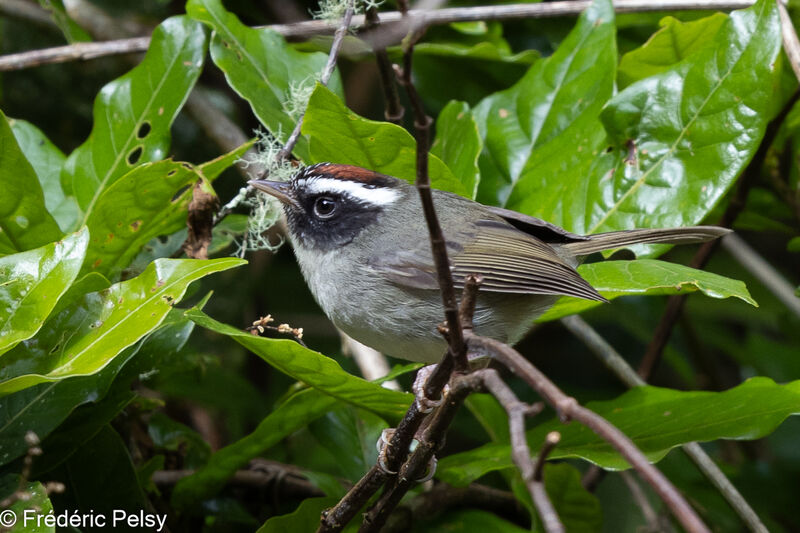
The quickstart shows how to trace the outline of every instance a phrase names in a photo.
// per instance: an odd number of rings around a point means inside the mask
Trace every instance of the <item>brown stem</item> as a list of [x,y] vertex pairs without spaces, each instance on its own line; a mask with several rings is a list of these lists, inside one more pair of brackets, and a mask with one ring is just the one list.
[[[800,91],[796,91],[789,99],[775,118],[768,124],[763,138],[756,153],[744,171],[737,184],[728,206],[718,224],[724,227],[731,227],[738,216],[744,209],[749,191],[759,175],[768,151],[773,143],[784,120],[800,96]],[[638,369],[638,374],[647,381],[660,360],[664,349],[679,318],[686,299],[686,295],[673,295],[668,298],[667,305],[658,324]],[[690,266],[696,269],[702,269],[721,242],[717,239],[703,244],[692,259]]]
[[[542,18],[579,15],[590,4],[585,1],[557,1],[534,4],[517,4],[451,8],[419,12],[411,10],[408,16],[415,24],[427,26],[469,21],[516,20],[530,18]],[[45,64],[88,59],[110,55],[145,51],[149,45],[150,37],[138,37],[131,39],[126,39],[96,43],[81,43],[0,57],[0,71],[15,70]],[[725,1],[709,0],[698,1],[688,0],[655,2],[650,0],[622,0],[615,3],[615,12],[622,13],[673,10],[721,10],[744,9],[752,4],[752,0],[729,0]],[[279,24],[266,26],[287,38],[305,38],[320,34],[331,34],[338,27],[320,19],[289,24]],[[402,18],[401,12],[386,12],[381,15],[383,25],[398,24]],[[353,16],[350,29],[360,29],[368,25],[364,16]],[[380,43],[384,48],[393,42]],[[394,32],[402,37],[406,32]]]
[[544,528],[547,533],[563,533],[565,529],[558,516],[546,492],[542,476],[545,459],[560,439],[560,434],[554,431],[549,434],[534,464],[525,431],[525,417],[531,413],[531,406],[520,401],[495,370],[488,369],[478,372],[482,378],[483,384],[496,398],[508,414],[511,443],[511,455],[531,496]]
[[563,421],[575,420],[586,426],[617,450],[620,454],[656,492],[687,531],[694,532],[708,532],[709,530],[669,480],[647,460],[645,456],[627,436],[601,416],[582,406],[573,398],[566,395],[531,363],[512,348],[493,339],[468,335],[471,353],[488,353],[526,382],[548,403],[554,408]]
[[[400,102],[399,94],[395,81],[392,65],[385,47],[375,43],[373,48],[380,77],[380,81],[384,96],[384,115],[387,121],[397,124],[400,124],[405,111]],[[379,27],[380,22],[377,9],[374,5],[370,5],[366,10],[367,30],[374,30]]]
[[[354,4],[355,0],[349,0],[345,13],[339,26],[336,31],[329,55],[319,81],[323,85],[327,85],[334,71],[344,38],[350,26],[354,11]],[[276,160],[281,161],[289,157],[301,134],[301,130],[305,114],[305,110],[298,119],[292,132],[283,147],[276,155]]]

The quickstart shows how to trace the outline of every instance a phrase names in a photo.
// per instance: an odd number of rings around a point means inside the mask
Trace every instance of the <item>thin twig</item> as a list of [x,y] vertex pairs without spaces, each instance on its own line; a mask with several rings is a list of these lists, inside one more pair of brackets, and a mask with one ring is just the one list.
[[476,483],[463,487],[452,487],[444,483],[437,483],[431,490],[423,492],[415,496],[409,501],[402,504],[399,508],[407,512],[394,512],[381,533],[398,533],[410,531],[413,525],[455,509],[485,510],[503,518],[526,529],[530,528],[530,516],[527,510],[511,492]]
[[[387,121],[400,125],[404,113],[404,109],[400,102],[399,94],[397,88],[391,63],[385,47],[375,44],[373,48],[380,77],[381,86],[384,93],[384,115]],[[365,14],[367,25],[366,30],[374,30],[379,27],[380,21],[377,8],[373,3],[367,7]]]
[[547,533],[563,533],[565,529],[558,516],[545,490],[542,474],[547,455],[551,452],[560,439],[560,434],[552,431],[548,436],[534,464],[531,452],[527,442],[525,430],[525,418],[530,412],[531,406],[520,401],[509,387],[493,369],[486,369],[475,373],[481,376],[484,386],[499,402],[508,414],[511,443],[511,455],[531,496],[544,528]]
[[[576,16],[588,7],[589,1],[562,1],[533,4],[517,4],[451,8],[424,12],[408,11],[414,24],[428,26],[470,21],[496,21],[567,16]],[[15,70],[46,64],[88,59],[117,54],[145,51],[149,45],[150,37],[133,38],[95,43],[84,43],[8,55],[0,57],[0,71]],[[617,13],[680,10],[729,10],[747,8],[753,3],[749,0],[730,0],[726,1],[708,0],[699,1],[685,0],[662,0],[658,2],[647,0],[619,0],[613,4]],[[289,24],[280,24],[265,26],[288,38],[307,38],[315,35],[333,33],[338,27],[320,19]],[[397,24],[402,20],[401,12],[387,12],[381,15],[382,25]],[[360,29],[368,26],[365,16],[352,17],[350,29]],[[384,47],[392,43],[383,43]]]
[[629,472],[625,471],[620,473],[620,475],[627,486],[636,504],[641,510],[647,524],[646,531],[653,533],[658,532],[667,533],[668,530],[661,525],[658,514],[656,513],[646,495],[633,476]]
[[416,142],[416,186],[419,193],[429,234],[432,252],[442,299],[447,326],[447,338],[449,346],[449,352],[454,361],[454,368],[459,371],[467,370],[466,346],[463,338],[455,292],[445,240],[434,206],[428,171],[431,119],[425,112],[422,101],[411,79],[414,43],[421,37],[422,32],[418,31],[409,36],[404,52],[402,69],[397,69],[399,82],[406,90],[413,111]]
[[[349,0],[341,22],[336,31],[327,62],[318,82],[326,87],[334,71],[344,38],[350,26],[354,11],[355,6],[354,4],[355,0]],[[298,119],[294,129],[287,140],[283,147],[276,156],[276,160],[280,161],[288,158],[292,151],[300,136],[305,113],[304,111]]]
[[392,481],[378,500],[365,515],[359,533],[372,533],[380,531],[391,513],[421,476],[442,443],[447,429],[451,424],[456,413],[468,395],[472,392],[481,388],[482,382],[479,375],[473,374],[460,376],[452,382],[449,391],[445,396],[443,405],[436,410],[430,423],[423,433],[418,439],[418,443],[414,451],[400,469],[399,473]]
[[800,39],[799,39],[788,12],[783,2],[778,0],[777,4],[781,23],[781,27],[783,46],[789,60],[791,66],[799,82],[800,80]]
[[656,492],[687,531],[694,532],[709,532],[708,528],[668,479],[653,465],[627,436],[601,416],[582,406],[573,398],[566,395],[531,363],[514,349],[496,340],[467,334],[471,353],[488,353],[531,386],[544,400],[554,408],[563,421],[575,420],[586,426],[608,443],[623,457]]
[[[723,227],[731,227],[738,216],[744,209],[747,197],[751,187],[759,175],[769,149],[773,143],[784,120],[800,96],[800,91],[795,91],[775,118],[768,124],[763,138],[756,153],[740,177],[729,203],[718,224]],[[670,337],[673,329],[679,318],[686,300],[686,294],[680,294],[669,297],[664,311],[638,369],[638,373],[643,379],[648,380],[657,364]],[[690,263],[691,268],[702,269],[721,242],[717,239],[703,244],[696,253]]]
[[729,234],[722,239],[722,247],[729,253],[771,292],[779,300],[793,313],[800,318],[800,298],[794,295],[795,288],[777,270],[742,239],[734,234]]
[[[703,474],[717,489],[749,530],[755,533],[766,533],[767,529],[749,504],[715,463],[697,443],[687,443],[682,446],[682,450],[692,459]],[[570,317],[570,331],[583,341],[590,350],[604,362],[609,359],[616,360],[615,364],[606,365],[621,381],[631,388],[646,385],[645,381],[638,376],[619,353],[598,334],[591,326],[578,316]]]

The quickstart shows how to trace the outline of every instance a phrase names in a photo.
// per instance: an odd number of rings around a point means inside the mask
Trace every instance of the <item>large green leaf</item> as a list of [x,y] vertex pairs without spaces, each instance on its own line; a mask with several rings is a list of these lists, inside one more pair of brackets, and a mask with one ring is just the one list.
[[684,22],[672,17],[665,17],[659,23],[661,29],[639,48],[627,53],[622,56],[618,69],[618,77],[619,85],[624,88],[634,82],[662,72],[713,42],[714,38],[727,18],[725,13],[716,13],[708,17],[693,21]]
[[257,529],[257,533],[281,533],[289,531],[299,532],[316,530],[319,526],[320,516],[325,509],[333,506],[338,502],[338,498],[326,497],[317,497],[315,498],[308,498],[302,501],[295,511],[285,515],[275,516],[266,521],[261,528]]
[[154,163],[148,163],[136,167],[103,191],[86,222],[92,235],[87,254],[84,270],[93,270],[111,278],[127,266],[145,244],[155,237],[172,233],[185,226],[186,211],[192,196],[191,186],[201,178],[191,164],[165,160]]
[[760,0],[754,7],[732,13],[723,25],[711,46],[691,56],[667,71],[635,83],[613,98],[603,112],[602,119],[609,135],[613,166],[593,174],[590,182],[576,203],[583,216],[575,219],[570,229],[590,233],[634,227],[673,227],[698,223],[722,197],[755,152],[763,135],[777,82],[776,63],[781,44],[777,6],[772,0]]
[[135,278],[116,284],[104,291],[90,294],[52,319],[34,342],[20,344],[0,358],[0,395],[8,394],[44,382],[94,374],[103,368],[125,349],[159,326],[173,305],[181,299],[190,283],[207,275],[243,264],[243,260],[228,258],[211,260],[183,260],[161,259],[155,261],[141,274]]
[[[14,492],[19,491],[25,495],[16,498],[10,506],[4,509],[3,514],[9,510],[15,514],[16,524],[10,525],[5,519],[3,525],[3,531],[9,533],[56,533],[55,525],[48,526],[43,522],[37,524],[36,518],[52,514],[54,510],[46,489],[39,481],[29,482],[20,479],[14,488]],[[11,495],[3,495],[4,498]]]
[[[292,88],[313,84],[319,77],[327,61],[327,54],[298,52],[288,45],[280,34],[270,29],[253,29],[243,25],[235,15],[225,10],[220,0],[189,0],[186,6],[187,14],[212,28],[214,32],[210,47],[212,60],[224,72],[230,86],[241,96],[249,102],[257,118],[281,141],[285,141],[294,128],[297,117],[290,114],[290,100]],[[294,150],[295,154],[308,163],[308,142],[300,138]],[[341,92],[338,73],[330,79],[330,85],[336,92]]]
[[559,145],[558,156],[563,165],[570,167],[569,159],[580,143],[571,141],[572,137],[586,135],[588,121],[593,120],[612,93],[615,75],[616,55],[614,12],[610,0],[596,0],[580,17],[575,27],[553,55],[535,63],[521,80],[509,89],[493,94],[479,103],[473,111],[484,141],[484,149],[480,159],[482,177],[478,197],[485,203],[504,205],[515,186],[525,173],[537,172],[537,150],[548,150],[547,144]]
[[[391,123],[368,120],[350,111],[338,97],[325,87],[318,85],[310,98],[302,129],[309,136],[310,150],[310,163],[328,162],[356,165],[413,182],[416,176],[416,141],[404,128]],[[469,197],[469,192],[462,183],[438,157],[431,155],[429,161],[429,174],[433,188],[451,191]]]
[[57,223],[45,207],[45,199],[35,171],[24,155],[4,114],[0,110],[0,191],[0,256],[36,248],[59,239],[62,233]]
[[88,231],[84,228],[81,232],[68,236],[62,241],[55,242],[40,248],[7,256],[0,258],[0,321],[0,355],[21,341],[32,337],[40,328],[61,297],[76,278],[85,255],[89,237]]
[[[732,389],[723,392],[685,391],[653,387],[637,387],[610,401],[589,402],[586,407],[601,415],[632,439],[639,449],[653,462],[660,460],[673,448],[689,442],[700,442],[718,439],[755,439],[770,435],[787,416],[800,413],[800,380],[780,386],[768,378],[755,377]],[[562,434],[561,442],[549,457],[553,459],[572,457],[582,458],[607,469],[626,469],[629,465],[612,447],[585,426],[574,422],[566,426],[554,418],[527,432],[529,442],[542,442],[548,432],[556,430]],[[457,485],[467,484],[489,472],[512,466],[508,445],[490,444],[442,459],[439,464],[439,478]]]
[[[680,294],[698,291],[713,298],[738,298],[752,305],[757,306],[743,282],[678,264],[650,259],[642,259],[630,261],[605,261],[578,266],[578,272],[607,299],[612,300],[620,296],[633,295],[663,295]],[[561,297],[554,306],[537,320],[542,322],[581,312],[601,304],[600,303],[572,297]]]
[[314,389],[306,389],[292,395],[260,423],[252,433],[213,454],[206,466],[199,469],[193,474],[179,481],[173,492],[172,501],[176,507],[183,507],[215,494],[236,471],[244,466],[253,458],[261,454],[279,442],[285,437],[310,423],[340,404],[334,397]]
[[480,177],[478,159],[481,151],[482,143],[476,124],[468,105],[463,102],[451,101],[441,112],[437,118],[436,125],[436,137],[431,148],[431,153],[439,157],[462,183],[467,192],[469,198],[474,199],[477,193]]
[[221,323],[214,320],[198,309],[191,309],[186,312],[186,316],[201,326],[230,337],[280,371],[337,399],[394,419],[403,415],[413,399],[412,395],[390,390],[352,375],[342,369],[335,360],[304,347],[295,341],[286,339],[274,339],[257,336]]
[[62,152],[35,126],[24,120],[9,119],[10,126],[23,153],[33,168],[37,176],[43,190],[46,208],[55,219],[62,231],[69,231],[74,229],[80,215],[80,210],[74,197],[66,195],[60,180],[61,169],[66,158]]
[[137,165],[146,162],[161,160],[166,156],[170,143],[169,129],[201,72],[205,55],[206,36],[202,25],[185,16],[168,18],[154,30],[148,52],[142,62],[128,73],[105,86],[97,96],[94,106],[94,126],[88,139],[67,158],[62,175],[62,182],[74,195],[84,212],[84,221],[90,217],[102,192]]

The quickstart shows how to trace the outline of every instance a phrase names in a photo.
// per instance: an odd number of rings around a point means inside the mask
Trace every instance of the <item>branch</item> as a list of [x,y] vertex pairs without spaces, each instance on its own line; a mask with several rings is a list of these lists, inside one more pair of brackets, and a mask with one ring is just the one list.
[[437,483],[430,491],[422,492],[398,508],[408,511],[404,513],[394,513],[382,533],[397,533],[410,531],[417,520],[425,520],[454,509],[481,509],[498,515],[526,529],[530,529],[530,514],[511,492],[498,489],[477,483],[472,484],[466,487],[452,487],[444,483]]
[[635,502],[641,510],[647,524],[645,531],[654,533],[672,531],[671,528],[662,527],[659,517],[648,500],[647,496],[631,474],[624,470],[620,475],[627,486]]
[[404,52],[402,69],[396,68],[399,84],[405,88],[413,110],[416,142],[416,184],[428,229],[432,252],[443,304],[447,327],[447,337],[450,355],[453,359],[455,370],[465,371],[468,367],[464,340],[447,251],[445,238],[434,207],[428,171],[431,119],[425,112],[421,99],[411,79],[413,51],[415,44],[424,32],[424,28],[408,36],[408,43]]
[[[421,12],[411,10],[408,15],[414,25],[428,26],[470,21],[498,21],[578,15],[589,5],[589,1],[560,1],[535,4],[521,4],[452,8]],[[145,51],[149,45],[149,36],[95,43],[81,43],[0,57],[0,71],[16,70],[45,64],[88,59],[117,54]],[[752,4],[752,0],[730,0],[726,1],[708,0],[697,1],[687,0],[662,0],[658,2],[647,0],[620,0],[614,3],[615,11],[621,13],[676,10],[729,10],[746,8]],[[280,24],[265,26],[287,38],[307,38],[315,35],[335,33],[337,26],[324,21],[314,20],[288,24]],[[387,12],[380,15],[383,25],[400,23],[402,16],[400,12]],[[360,29],[370,27],[364,16],[353,16],[349,29]],[[383,43],[384,47],[392,43]]]
[[531,386],[544,400],[554,408],[563,421],[575,420],[586,426],[608,443],[625,459],[656,492],[687,531],[694,532],[708,532],[709,530],[669,480],[656,468],[647,459],[644,455],[626,435],[602,417],[580,405],[575,399],[566,395],[531,363],[512,348],[493,339],[468,334],[467,338],[471,353],[488,353]]
[[[355,0],[349,0],[341,22],[336,31],[327,62],[324,68],[319,81],[323,86],[327,85],[335,68],[338,56],[345,36],[350,26],[354,11],[354,7]],[[283,147],[276,156],[276,160],[280,161],[288,158],[290,155],[301,134],[301,129],[305,114],[305,110],[298,119],[294,129],[287,140]]]
[[525,417],[542,410],[541,404],[537,411],[533,410],[531,406],[520,401],[509,387],[500,378],[495,370],[488,369],[476,372],[480,374],[484,385],[496,398],[508,414],[511,443],[511,451],[512,457],[530,494],[543,525],[544,529],[547,533],[564,533],[565,529],[546,493],[542,476],[545,459],[560,439],[560,434],[556,432],[550,432],[534,464],[532,460],[532,455],[526,439],[525,426]]
[[[380,77],[381,86],[384,93],[384,104],[385,106],[384,115],[387,121],[397,124],[401,122],[403,116],[405,111],[400,102],[398,91],[394,81],[394,76],[391,62],[385,47],[375,44],[373,48]],[[379,26],[380,22],[377,8],[374,4],[370,4],[366,10],[366,30],[374,30]]]
[[[721,470],[697,443],[682,444],[682,450],[692,459],[703,474],[719,491],[730,506],[736,513],[749,530],[755,533],[767,533],[767,529],[752,508]],[[591,326],[578,316],[572,316],[561,320],[569,330],[585,343],[588,348],[605,363],[608,359],[613,359],[616,363],[607,366],[621,381],[631,388],[646,385],[645,381],[634,372],[621,355],[596,332]]]
[[729,253],[748,271],[772,292],[774,296],[784,304],[791,312],[800,318],[800,299],[794,293],[795,289],[775,268],[755,251],[742,239],[734,234],[729,234],[722,239],[722,246]]
[[[756,153],[744,171],[737,184],[736,189],[718,225],[730,228],[738,216],[744,209],[748,193],[760,172],[768,152],[776,137],[784,120],[800,96],[800,89],[792,95],[778,114],[768,125],[763,138]],[[669,296],[666,307],[638,369],[638,373],[644,380],[648,380],[659,360],[681,313],[686,300],[686,294]],[[706,264],[720,243],[718,239],[701,245],[690,263],[691,268],[702,269]]]

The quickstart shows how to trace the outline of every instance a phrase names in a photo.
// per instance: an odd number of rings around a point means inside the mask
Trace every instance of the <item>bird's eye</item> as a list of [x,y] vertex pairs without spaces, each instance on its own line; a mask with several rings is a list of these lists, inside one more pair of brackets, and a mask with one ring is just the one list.
[[330,218],[335,213],[337,205],[336,201],[332,198],[327,196],[316,198],[314,205],[314,214],[319,218]]

